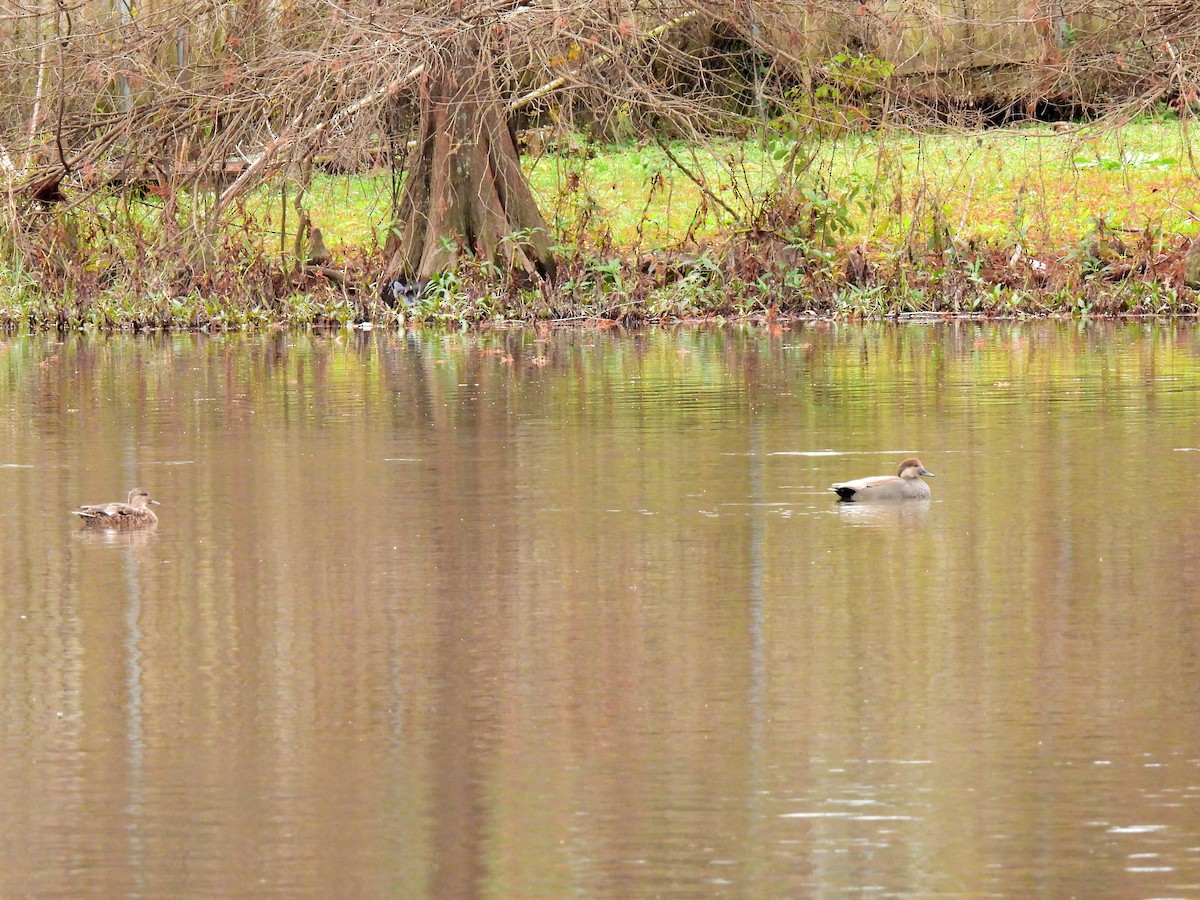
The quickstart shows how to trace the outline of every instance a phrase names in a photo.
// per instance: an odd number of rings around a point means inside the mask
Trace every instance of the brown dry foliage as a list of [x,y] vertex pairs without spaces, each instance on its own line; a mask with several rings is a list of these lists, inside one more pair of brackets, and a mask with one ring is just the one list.
[[[146,192],[163,203],[165,216],[155,253],[179,252],[192,260],[223,231],[247,190],[272,179],[306,180],[315,161],[353,171],[381,165],[403,173],[428,85],[457,74],[464,53],[484,72],[499,104],[526,123],[558,128],[585,126],[604,136],[617,119],[638,131],[696,139],[750,127],[820,87],[838,53],[890,61],[888,76],[857,97],[851,84],[844,102],[866,107],[872,121],[969,126],[1051,111],[1084,114],[1127,112],[1167,100],[1186,112],[1196,103],[1200,71],[1200,7],[1191,0],[994,0],[965,18],[961,2],[881,0],[452,0],[448,2],[273,0],[152,0],[135,6],[128,0],[0,0],[0,185],[6,201],[0,223],[18,250],[48,261],[47,240],[68,256],[73,248],[59,221],[48,229],[38,217],[50,205],[82,205],[101,187]],[[200,202],[175,204],[185,191]]]

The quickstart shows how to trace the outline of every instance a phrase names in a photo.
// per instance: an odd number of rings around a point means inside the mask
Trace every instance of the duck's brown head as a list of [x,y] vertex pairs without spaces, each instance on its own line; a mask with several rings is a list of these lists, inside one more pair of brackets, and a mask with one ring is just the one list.
[[916,478],[921,476],[930,477],[935,477],[933,473],[926,471],[919,459],[914,457],[906,459],[899,465],[898,474],[899,478]]
[[159,501],[152,499],[146,490],[139,488],[135,488],[129,492],[128,500],[128,504],[138,508],[144,508],[149,504],[159,505]]

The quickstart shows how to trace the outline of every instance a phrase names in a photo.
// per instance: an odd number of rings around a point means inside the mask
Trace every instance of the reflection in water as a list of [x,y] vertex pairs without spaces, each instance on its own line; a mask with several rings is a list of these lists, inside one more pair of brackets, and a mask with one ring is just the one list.
[[[0,353],[0,578],[0,753],[2,894],[188,895],[333,894],[360,896],[805,896],[817,893],[1181,895],[1200,882],[1200,615],[1199,476],[1195,428],[1200,335],[1184,325],[968,324],[845,327],[823,324],[754,329],[234,336],[14,337]],[[933,503],[838,504],[827,485],[915,451],[938,475]],[[157,532],[83,532],[68,513],[80,497],[118,495],[136,482],[167,503]],[[1148,492],[1143,472],[1172,491]]]
[[922,527],[926,524],[932,500],[902,500],[898,501],[857,502],[838,502],[834,504],[838,515],[846,522],[853,525],[881,527]]
[[145,548],[151,544],[157,537],[157,527],[151,527],[135,530],[128,530],[92,528],[81,525],[71,535],[72,539],[101,546],[130,549]]
[[[142,563],[153,564],[140,550],[148,545],[148,541],[131,540],[126,545],[130,551],[123,560],[124,590],[126,605],[124,612],[124,633],[120,653],[126,665],[124,722],[125,726],[124,740],[129,784],[125,813],[128,820],[128,862],[131,886],[137,894],[144,892],[148,886],[143,877],[145,862],[142,834],[147,812],[145,804],[145,755],[146,751],[143,685],[145,674],[142,662],[143,635],[140,624],[143,618]],[[144,531],[139,534],[130,533],[127,537],[151,537],[151,531]]]

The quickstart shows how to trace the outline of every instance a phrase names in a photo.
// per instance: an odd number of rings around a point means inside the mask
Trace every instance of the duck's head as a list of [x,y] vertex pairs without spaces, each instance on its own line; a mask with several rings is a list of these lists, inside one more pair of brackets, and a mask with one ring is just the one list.
[[159,501],[152,499],[147,491],[141,488],[135,488],[129,492],[128,501],[129,505],[143,508],[148,504],[152,504],[159,505]]
[[935,477],[933,473],[926,471],[919,459],[914,457],[906,459],[899,465],[898,474],[899,478]]

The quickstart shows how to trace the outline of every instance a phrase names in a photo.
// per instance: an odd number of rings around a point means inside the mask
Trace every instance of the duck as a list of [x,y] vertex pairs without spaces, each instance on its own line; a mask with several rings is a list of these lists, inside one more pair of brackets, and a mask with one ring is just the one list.
[[933,473],[926,470],[919,459],[912,457],[901,462],[896,475],[873,476],[831,485],[831,489],[838,494],[839,500],[848,502],[861,501],[916,499],[925,500],[931,498],[930,486],[920,478],[925,477],[934,477]]
[[84,505],[71,512],[82,518],[85,526],[89,527],[111,529],[126,529],[151,527],[157,525],[158,519],[156,514],[147,504],[159,505],[159,501],[152,499],[147,491],[141,488],[135,488],[129,492],[127,502],[114,502],[97,505]]

